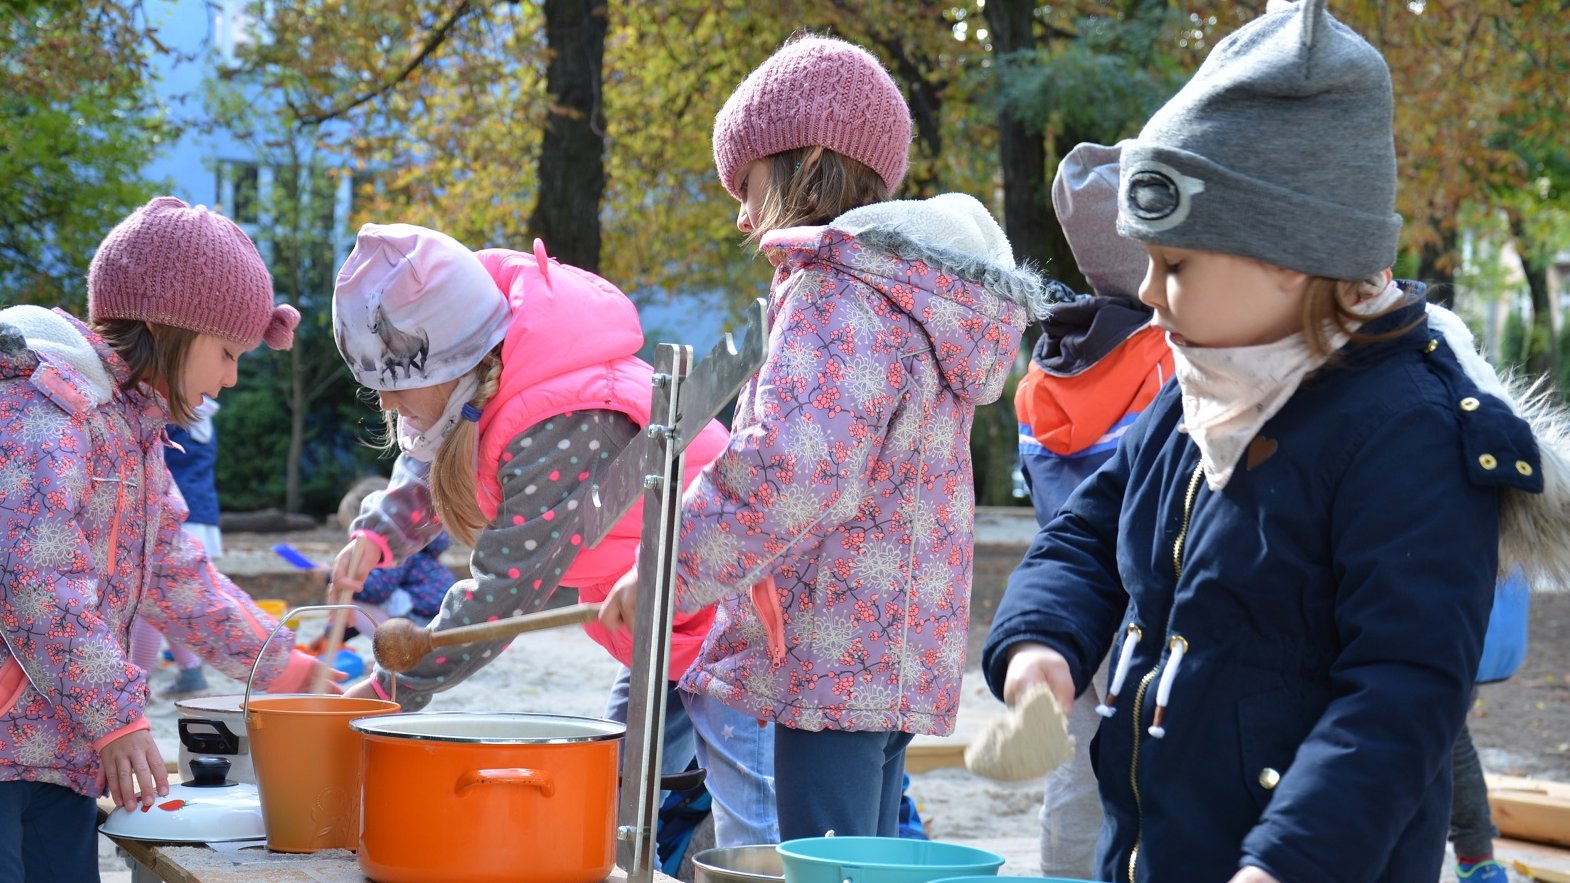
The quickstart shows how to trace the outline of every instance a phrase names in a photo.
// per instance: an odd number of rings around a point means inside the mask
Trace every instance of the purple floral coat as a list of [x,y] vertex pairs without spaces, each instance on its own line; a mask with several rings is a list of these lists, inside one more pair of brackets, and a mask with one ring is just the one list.
[[[966,197],[939,197],[950,201],[934,220],[928,203],[881,203],[869,228],[850,231],[850,214],[828,227],[778,231],[764,238],[763,249],[776,268],[768,309],[770,337],[765,365],[741,393],[730,445],[689,490],[684,503],[676,587],[683,611],[721,598],[713,631],[681,687],[715,696],[738,709],[797,728],[948,734],[953,728],[964,667],[973,558],[974,498],[969,436],[976,408],[999,398],[1041,281],[1014,264],[1006,239],[980,204]],[[947,230],[956,198],[965,220],[992,234],[982,245],[922,235],[933,225]]]
[[[214,569],[199,546],[179,529],[187,513],[162,458],[168,410],[162,397],[144,387],[120,391],[128,368],[99,337],[67,313],[23,306],[0,311],[0,569],[0,779],[55,783],[91,797],[103,793],[103,778],[97,750],[117,736],[141,728],[148,694],[146,674],[127,660],[128,628],[137,612],[231,677],[246,678],[274,621]],[[293,635],[281,629],[259,671],[258,684],[300,680],[308,669],[309,657],[291,657]]]

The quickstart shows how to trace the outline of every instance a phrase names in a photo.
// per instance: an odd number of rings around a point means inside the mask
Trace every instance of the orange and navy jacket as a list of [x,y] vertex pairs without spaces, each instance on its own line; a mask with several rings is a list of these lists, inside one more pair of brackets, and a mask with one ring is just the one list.
[[1151,311],[1129,298],[1095,295],[1053,304],[1042,322],[1043,332],[1034,349],[1027,374],[1017,387],[1015,398],[1022,469],[1040,525],[1045,525],[1079,483],[1110,457],[1123,434],[1173,374],[1172,354],[1162,331],[1150,325]]

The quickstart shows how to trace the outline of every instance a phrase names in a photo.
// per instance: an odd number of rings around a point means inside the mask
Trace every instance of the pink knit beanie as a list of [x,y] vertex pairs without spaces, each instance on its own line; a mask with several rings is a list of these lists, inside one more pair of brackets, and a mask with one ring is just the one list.
[[882,65],[866,50],[842,40],[819,36],[808,36],[791,40],[752,72],[729,98],[716,117],[713,135],[714,154],[721,182],[731,195],[740,200],[737,177],[747,163],[791,149],[822,146],[865,164],[881,177],[892,193],[905,175],[911,135],[910,112],[897,86]]
[[291,305],[274,306],[272,279],[253,242],[234,222],[202,207],[191,207],[173,196],[156,197],[121,221],[103,240],[90,265],[88,276],[88,318],[143,320],[225,338],[249,349],[264,341],[271,349],[289,349],[301,315]]

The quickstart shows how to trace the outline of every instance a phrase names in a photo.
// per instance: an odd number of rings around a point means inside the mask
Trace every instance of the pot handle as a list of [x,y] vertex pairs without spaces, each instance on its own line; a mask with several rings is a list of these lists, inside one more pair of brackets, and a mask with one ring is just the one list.
[[252,666],[247,680],[241,709],[248,727],[256,724],[257,719],[252,717],[249,712],[249,700],[253,690],[254,681],[267,647],[289,620],[299,613],[321,610],[355,610],[359,608],[352,604],[323,604],[297,607],[287,611],[285,615],[278,618],[277,622],[264,641]]
[[461,796],[473,787],[490,784],[515,785],[531,786],[539,789],[543,797],[550,797],[554,795],[555,783],[549,773],[525,768],[475,769],[465,772],[459,779],[455,787],[455,794]]

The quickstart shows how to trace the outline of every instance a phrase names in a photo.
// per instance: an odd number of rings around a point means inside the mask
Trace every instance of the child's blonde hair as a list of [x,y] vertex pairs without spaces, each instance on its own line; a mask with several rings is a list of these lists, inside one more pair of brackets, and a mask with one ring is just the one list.
[[[476,500],[478,429],[476,422],[461,418],[442,442],[431,465],[428,487],[438,515],[448,531],[458,542],[472,547],[479,533],[488,523]],[[468,403],[482,410],[495,395],[499,386],[502,363],[499,345],[486,354],[475,368],[480,383]],[[386,430],[383,446],[389,450],[396,447],[396,412],[388,411],[383,414]]]
[[1330,335],[1337,330],[1356,343],[1371,343],[1398,337],[1424,321],[1421,317],[1408,325],[1378,334],[1368,334],[1358,330],[1361,325],[1401,308],[1401,303],[1393,304],[1379,313],[1372,314],[1356,312],[1353,307],[1369,295],[1372,283],[1365,280],[1349,280],[1310,275],[1304,293],[1302,316],[1306,344],[1315,355],[1328,358],[1334,354],[1335,347]]
[[120,319],[97,319],[90,326],[127,364],[129,376],[123,388],[130,389],[142,383],[163,387],[172,423],[188,427],[196,422],[195,409],[201,401],[191,401],[183,386],[184,368],[193,343],[199,335],[195,330],[140,320]]
[[769,173],[758,216],[751,219],[753,227],[748,239],[755,242],[769,231],[793,226],[826,224],[846,211],[889,199],[890,192],[882,177],[865,164],[824,147],[804,147],[777,153],[761,159]]

